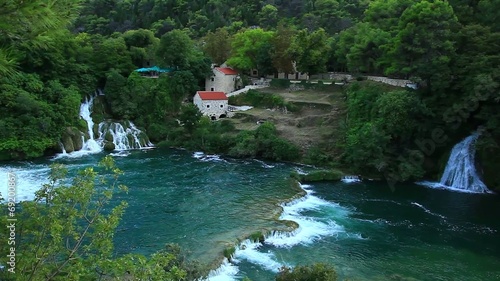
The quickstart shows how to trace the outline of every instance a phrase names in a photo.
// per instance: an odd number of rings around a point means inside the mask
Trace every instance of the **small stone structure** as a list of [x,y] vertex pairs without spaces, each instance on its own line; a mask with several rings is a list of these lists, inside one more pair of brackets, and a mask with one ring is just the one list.
[[210,119],[215,120],[222,118],[228,117],[228,98],[224,92],[202,91],[198,91],[194,97],[193,102],[198,108],[203,115],[210,117]]

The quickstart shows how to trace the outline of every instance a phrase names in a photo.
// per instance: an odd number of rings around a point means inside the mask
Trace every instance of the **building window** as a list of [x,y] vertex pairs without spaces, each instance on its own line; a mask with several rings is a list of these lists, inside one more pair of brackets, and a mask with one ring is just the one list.
[[211,79],[212,83],[215,79],[213,76]]
[[206,107],[209,108],[210,108],[210,105],[207,104]]
[[235,78],[233,76],[232,81],[235,81]]
[[220,107],[223,108],[223,104],[221,104]]
[[214,91],[214,87],[211,87],[211,91]]

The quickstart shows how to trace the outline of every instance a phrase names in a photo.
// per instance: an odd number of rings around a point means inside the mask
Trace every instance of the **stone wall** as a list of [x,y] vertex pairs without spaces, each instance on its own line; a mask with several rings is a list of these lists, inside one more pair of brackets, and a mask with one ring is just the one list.
[[220,118],[221,115],[226,115],[227,117],[228,107],[228,100],[202,100],[198,94],[196,94],[193,99],[193,103],[197,106],[202,113],[202,114],[211,118],[212,119],[216,119]]
[[236,80],[236,75],[226,75],[219,71],[214,68],[213,71],[213,75],[210,77],[206,79],[205,88],[206,91],[210,91],[223,92],[227,94],[234,91],[235,90]]
[[409,80],[403,79],[394,79],[385,77],[375,76],[366,76],[368,81],[369,80],[379,82],[394,86],[401,87],[406,87],[410,84],[414,84]]

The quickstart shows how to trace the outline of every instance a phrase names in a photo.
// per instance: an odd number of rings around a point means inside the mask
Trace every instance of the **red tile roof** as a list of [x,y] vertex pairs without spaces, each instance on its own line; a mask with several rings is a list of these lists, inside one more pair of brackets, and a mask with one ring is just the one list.
[[199,91],[197,92],[202,100],[228,100],[228,98],[224,92],[219,92],[203,91]]
[[237,71],[231,68],[223,67],[216,67],[215,69],[221,72],[226,75],[237,75],[238,73]]

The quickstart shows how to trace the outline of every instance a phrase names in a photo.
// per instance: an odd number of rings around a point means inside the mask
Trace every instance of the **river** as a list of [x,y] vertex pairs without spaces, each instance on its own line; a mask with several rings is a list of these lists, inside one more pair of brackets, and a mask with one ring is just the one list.
[[[118,193],[114,200],[126,200],[130,204],[117,230],[115,241],[117,254],[132,252],[149,254],[161,249],[168,243],[177,243],[188,253],[189,257],[208,264],[219,263],[223,248],[238,245],[233,260],[212,273],[209,280],[237,280],[247,275],[253,281],[272,280],[279,267],[324,262],[334,265],[340,277],[360,280],[500,280],[500,200],[497,195],[462,193],[410,184],[397,186],[393,191],[384,183],[367,182],[346,184],[342,182],[301,185],[307,195],[289,202],[298,192],[289,179],[290,171],[309,168],[289,164],[264,162],[256,160],[237,160],[191,153],[182,150],[162,149],[148,149],[115,154],[116,165],[125,172],[120,181],[129,187],[129,193]],[[72,171],[93,165],[106,154],[99,153],[75,158],[42,159],[31,162],[13,162],[0,166],[0,176],[5,179],[7,171],[14,171],[18,177],[19,200],[30,200],[35,189],[45,182],[51,162],[63,163]],[[282,232],[269,233],[264,244],[242,240],[257,231],[283,229],[285,225],[275,219],[279,217],[297,222],[300,227],[292,233]]]

